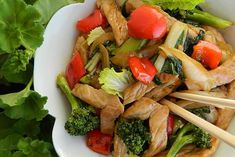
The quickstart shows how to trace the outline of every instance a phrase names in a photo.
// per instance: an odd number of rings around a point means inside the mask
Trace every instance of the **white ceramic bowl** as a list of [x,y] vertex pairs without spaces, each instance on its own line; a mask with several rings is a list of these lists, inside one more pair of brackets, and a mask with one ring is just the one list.
[[[56,77],[59,73],[64,71],[72,52],[78,32],[75,28],[76,21],[85,17],[91,13],[95,6],[95,0],[86,0],[86,2],[82,4],[76,4],[67,6],[59,10],[51,19],[46,29],[44,36],[44,41],[40,48],[38,48],[35,56],[34,79],[34,86],[36,91],[43,95],[48,96],[48,101],[45,107],[49,110],[49,114],[55,117],[56,119],[53,131],[53,141],[55,149],[60,157],[99,157],[103,156],[89,150],[86,145],[84,137],[77,137],[68,135],[64,129],[64,125],[66,118],[70,111],[69,105],[60,91],[56,86]],[[235,21],[235,4],[233,0],[208,0],[205,4],[202,5],[203,8],[219,16]],[[216,157],[220,157],[226,155],[226,157],[235,157],[235,150],[222,142],[215,156]],[[235,47],[235,27],[225,30],[224,33],[227,41]],[[235,134],[235,121],[233,121],[228,129],[230,132]]]

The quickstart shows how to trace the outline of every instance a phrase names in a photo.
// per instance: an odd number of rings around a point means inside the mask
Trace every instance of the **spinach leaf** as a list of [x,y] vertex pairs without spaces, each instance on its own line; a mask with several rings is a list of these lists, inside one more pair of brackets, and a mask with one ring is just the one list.
[[187,55],[191,56],[193,52],[193,46],[196,45],[199,41],[200,39],[201,41],[204,37],[205,36],[205,32],[202,30],[200,30],[199,35],[194,38],[193,38],[188,35],[186,38],[184,45],[184,51]]
[[179,75],[179,78],[184,81],[185,77],[184,73],[183,72],[182,66],[182,62],[178,59],[174,57],[170,56],[168,57],[167,57],[161,70],[161,73],[166,73],[175,75]]

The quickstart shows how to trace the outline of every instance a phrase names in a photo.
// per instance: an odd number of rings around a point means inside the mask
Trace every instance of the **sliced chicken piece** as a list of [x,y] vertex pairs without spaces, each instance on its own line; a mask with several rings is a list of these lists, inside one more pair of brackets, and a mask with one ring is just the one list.
[[101,132],[107,134],[111,134],[112,136],[114,129],[115,125],[115,121],[124,111],[124,107],[120,101],[119,100],[117,101],[114,100],[108,104],[103,110],[102,108],[100,116],[101,122]]
[[152,136],[150,145],[148,149],[148,150],[145,151],[143,155],[145,157],[151,157],[159,153],[165,149],[167,144],[167,124],[168,120],[169,110],[167,106],[159,106],[151,115],[149,120],[149,124],[151,136]]
[[97,90],[91,86],[84,84],[76,84],[72,92],[75,96],[79,98],[90,105],[95,107],[96,108],[102,109],[106,107],[107,105],[114,104],[121,104],[120,100],[119,100],[118,96],[115,96],[107,93],[102,89]]
[[215,69],[210,71],[209,72],[210,76],[214,79],[214,82],[213,87],[215,87],[230,83],[231,82],[234,80],[235,80],[235,54],[233,57],[226,61],[221,65]]
[[124,112],[123,117],[131,119],[131,118],[135,118],[139,119],[144,120],[148,119],[153,111],[158,107],[156,106],[160,106],[160,104],[155,101],[151,99],[146,97],[142,97],[142,98],[138,100],[130,107]]
[[125,105],[133,102],[136,100],[138,100],[155,87],[156,87],[155,83],[151,82],[150,84],[146,85],[140,82],[137,82],[135,83],[124,90],[124,100],[123,104]]
[[148,93],[144,96],[147,97],[148,97],[156,101],[158,101],[164,97],[168,95],[178,87],[181,83],[181,82],[177,75],[170,75],[172,76],[171,79],[170,79],[163,84],[158,86],[153,89]]
[[225,41],[222,35],[216,28],[209,26],[204,26],[203,28],[206,30],[205,39],[207,38],[207,31],[209,36],[210,34],[214,39],[213,40],[215,41],[215,45],[217,42],[225,42]]
[[98,108],[102,109],[101,112],[100,119],[101,117],[101,132],[108,134],[112,134],[113,132],[116,118],[118,118],[124,111],[124,107],[117,96],[111,95],[105,92],[104,90],[100,89],[98,90],[94,88],[91,86],[83,84],[76,84],[73,90],[72,89],[73,94],[90,105],[95,107]]
[[127,148],[125,144],[121,138],[116,134],[115,133],[114,140],[114,148],[113,157],[123,157],[127,156]]
[[128,38],[128,31],[127,22],[125,18],[122,15],[118,7],[115,2],[115,0],[98,0],[97,2],[97,6],[102,10],[112,28],[114,35],[116,41],[119,46]]

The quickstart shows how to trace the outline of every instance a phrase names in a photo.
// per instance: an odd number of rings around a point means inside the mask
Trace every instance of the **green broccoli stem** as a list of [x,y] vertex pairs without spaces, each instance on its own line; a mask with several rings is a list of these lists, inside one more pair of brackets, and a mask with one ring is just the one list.
[[219,28],[225,28],[231,26],[233,23],[230,21],[222,19],[211,14],[207,12],[202,11],[197,9],[195,9],[191,11],[180,11],[180,14],[186,18],[187,19],[194,21],[196,21],[203,24],[208,25]]
[[66,96],[72,108],[72,110],[80,108],[79,107],[79,101],[73,96],[70,88],[65,77],[63,76],[65,75],[59,74],[57,77],[56,84],[57,82],[57,84]]
[[177,140],[175,141],[167,155],[167,157],[175,157],[176,155],[182,147],[188,144],[190,144],[194,142],[194,136],[190,134],[191,135],[187,135],[183,137],[175,139]]
[[194,136],[192,134],[188,135],[184,135],[188,132],[193,130],[194,128],[194,126],[189,123],[187,124],[182,128],[178,134],[176,139],[172,146],[167,155],[167,157],[174,157],[182,147],[186,145],[194,142]]

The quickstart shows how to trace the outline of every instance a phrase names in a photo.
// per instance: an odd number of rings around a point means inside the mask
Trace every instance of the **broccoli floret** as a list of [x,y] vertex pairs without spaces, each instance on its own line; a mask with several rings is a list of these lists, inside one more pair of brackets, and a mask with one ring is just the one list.
[[127,147],[130,154],[131,153],[137,155],[139,155],[145,148],[148,144],[151,138],[148,127],[145,126],[143,120],[131,119],[133,120],[127,120],[122,118],[118,120],[117,132],[118,136],[123,140]]
[[188,144],[195,144],[197,147],[202,148],[210,148],[211,146],[211,136],[206,132],[201,129],[190,123],[187,123],[183,128],[179,130],[178,134],[175,141],[174,142],[167,155],[167,157],[174,157],[179,151],[182,147]]
[[57,84],[66,96],[71,106],[72,110],[72,111],[68,118],[66,123],[65,124],[65,128],[70,135],[84,135],[88,132],[93,130],[98,127],[100,123],[100,119],[99,118],[96,114],[96,112],[94,108],[85,104],[83,104],[80,100],[75,98],[72,94],[67,82],[64,76],[60,74],[60,75],[57,76]]

